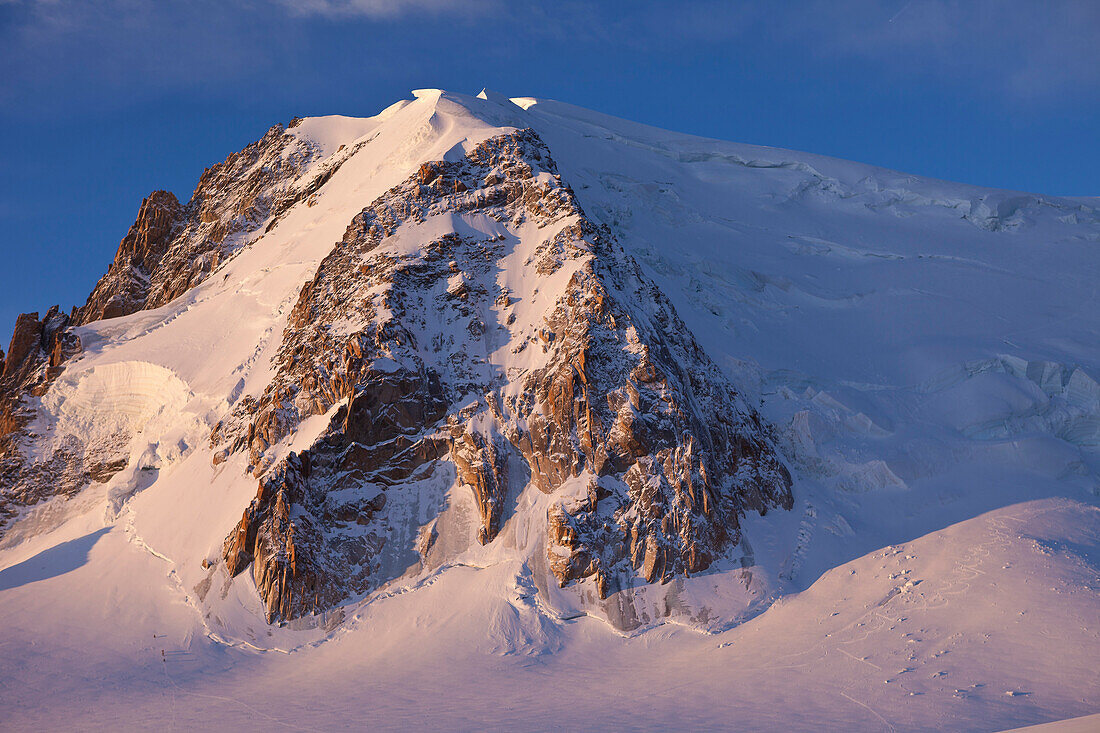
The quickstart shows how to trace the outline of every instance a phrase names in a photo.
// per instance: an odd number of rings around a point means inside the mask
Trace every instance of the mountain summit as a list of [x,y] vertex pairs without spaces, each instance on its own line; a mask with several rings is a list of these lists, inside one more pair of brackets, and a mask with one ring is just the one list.
[[[8,511],[104,484],[113,515],[173,461],[206,455],[205,475],[227,473],[258,488],[216,558],[200,555],[208,574],[199,584],[223,584],[249,568],[269,623],[318,616],[401,577],[428,572],[496,541],[507,524],[510,551],[498,550],[497,561],[519,563],[538,588],[576,586],[576,604],[597,607],[618,627],[632,629],[654,617],[630,601],[633,587],[703,573],[741,547],[740,517],[793,506],[790,475],[775,451],[773,431],[698,343],[673,306],[606,226],[587,216],[537,131],[521,124],[522,109],[493,94],[493,113],[515,115],[515,124],[489,127],[465,108],[477,103],[422,91],[418,100],[370,120],[294,120],[204,173],[189,203],[161,190],[145,199],[107,274],[72,316],[23,317],[11,350],[3,492]],[[221,327],[214,313],[244,309],[258,298],[269,305],[266,328],[243,361],[214,348],[203,366],[216,385],[197,393],[172,356],[147,342],[166,322],[124,340],[138,352],[120,361],[80,330],[189,300],[185,315],[205,339]],[[287,262],[313,270],[304,284],[263,275]],[[345,229],[335,241],[304,233],[340,221]],[[171,431],[173,458],[165,456],[159,429]],[[414,157],[434,148],[445,152],[418,164]],[[35,395],[48,397],[38,410],[26,404]],[[248,263],[253,252],[272,264]],[[27,333],[40,343],[23,348]]]

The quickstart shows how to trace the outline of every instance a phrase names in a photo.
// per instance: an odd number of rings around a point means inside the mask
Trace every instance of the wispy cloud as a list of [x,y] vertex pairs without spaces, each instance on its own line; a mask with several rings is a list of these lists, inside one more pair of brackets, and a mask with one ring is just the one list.
[[[973,85],[974,89],[1032,101],[1069,92],[1100,93],[1100,3],[1091,0],[830,0],[805,0],[754,14],[747,32],[758,35],[764,33],[807,49],[822,58],[861,61],[873,65],[877,73],[894,74],[901,82],[913,75],[933,77],[948,83]],[[744,24],[737,32],[744,38]]]
[[[361,58],[378,33],[405,33],[411,41],[426,25],[434,24],[431,43],[448,45],[452,54],[474,46],[490,57],[509,50],[522,55],[523,39],[542,38],[563,49],[597,46],[630,50],[640,57],[673,65],[708,52],[721,59],[732,48],[751,48],[760,64],[772,64],[784,56],[812,65],[817,60],[841,64],[882,84],[905,84],[918,79],[1018,101],[1066,100],[1071,94],[1097,99],[1100,89],[1100,1],[1087,0],[794,0],[780,4],[707,0],[609,2],[465,0],[0,0],[0,62],[8,73],[0,77],[0,102],[12,103],[22,93],[32,96],[39,82],[55,82],[72,74],[93,78],[103,87],[128,88],[136,84],[185,85],[201,80],[207,89],[270,73],[299,73],[309,62],[294,55],[302,46],[328,44],[327,37],[362,24],[364,35],[359,48],[346,52]],[[432,63],[432,54],[404,58],[401,67]],[[466,34],[452,33],[440,24],[460,22]],[[540,59],[523,57],[521,63],[538,64]]]
[[367,18],[394,18],[409,13],[468,13],[482,11],[487,3],[480,0],[273,0],[278,4],[283,6],[292,14],[301,16],[310,15],[339,18],[359,16]]
[[9,72],[0,78],[0,103],[29,103],[43,97],[43,90],[57,84],[78,95],[83,92],[70,81],[82,78],[95,85],[97,94],[125,88],[137,93],[145,89],[172,89],[204,82],[238,80],[267,66],[277,53],[277,44],[270,41],[269,24],[257,23],[253,13],[254,3],[244,2],[235,6],[210,0],[147,2],[140,0],[25,0],[0,7],[0,18],[8,16],[0,25],[0,64]]
[[1096,0],[816,0],[769,3],[732,2],[728,0],[694,0],[673,3],[638,0],[627,5],[612,3],[602,6],[563,0],[552,6],[537,5],[542,20],[533,29],[572,40],[631,46],[654,52],[676,50],[683,54],[697,53],[703,47],[719,53],[724,45],[750,46],[759,51],[761,64],[781,54],[807,55],[825,62],[848,62],[864,66],[869,73],[905,84],[917,76],[952,85],[970,85],[977,91],[1030,102],[1072,93],[1100,96],[1100,6]]

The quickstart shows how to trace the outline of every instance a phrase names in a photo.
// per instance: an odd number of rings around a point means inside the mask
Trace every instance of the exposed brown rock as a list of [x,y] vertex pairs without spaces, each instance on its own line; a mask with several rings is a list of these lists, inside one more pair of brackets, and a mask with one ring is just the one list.
[[[35,313],[20,318],[6,359],[0,351],[0,523],[17,508],[58,494],[71,496],[93,480],[106,480],[125,465],[104,446],[84,446],[74,437],[49,456],[29,463],[19,447],[27,426],[35,417],[26,397],[44,395],[69,358],[80,350],[79,340],[68,326],[126,315],[142,309],[162,306],[196,285],[249,242],[249,237],[266,222],[268,232],[293,205],[314,194],[362,145],[352,146],[319,165],[314,175],[304,179],[300,174],[320,153],[316,145],[288,133],[277,124],[260,140],[205,171],[187,205],[182,205],[171,192],[156,191],[143,201],[135,222],[121,242],[114,261],[82,307],[65,316],[55,307],[39,322]],[[270,425],[269,437],[279,430],[278,425]]]
[[6,380],[11,378],[21,369],[31,352],[39,348],[42,334],[42,324],[38,319],[38,312],[25,313],[18,316],[5,361],[2,377]]
[[483,436],[467,429],[456,420],[452,427],[454,439],[450,455],[456,466],[460,483],[473,491],[482,522],[477,539],[483,545],[491,541],[499,532],[501,515],[507,494],[507,452],[501,440],[497,438]]
[[[516,406],[539,415],[513,436],[541,489],[553,489],[566,478],[587,472],[598,478],[585,501],[564,504],[551,511],[551,565],[561,584],[600,572],[608,578],[623,559],[649,582],[706,569],[715,555],[739,540],[738,517],[745,509],[763,512],[770,506],[790,507],[790,478],[769,444],[768,431],[697,345],[664,297],[646,286],[636,265],[597,232],[594,237],[597,255],[574,273],[567,293],[547,319],[549,366],[527,375],[527,405]],[[647,326],[609,292],[611,283],[617,292],[635,292],[654,303],[653,326]],[[623,542],[622,537],[630,537],[629,554]]]
[[151,274],[156,270],[172,242],[172,235],[181,222],[183,210],[175,195],[166,191],[155,191],[142,202],[136,221],[123,239],[106,275],[101,279],[78,314],[78,322],[82,323],[125,315],[141,308],[148,295]]
[[431,391],[432,380],[373,373],[346,406],[335,413],[324,436],[300,455],[293,454],[267,472],[260,482],[258,493],[233,533],[227,538],[223,553],[231,576],[251,565],[254,579],[264,599],[268,620],[289,619],[329,608],[342,599],[371,590],[380,582],[378,571],[386,553],[411,555],[410,548],[402,546],[378,524],[386,518],[387,492],[446,453],[446,441],[423,434],[425,424],[433,424],[442,414],[443,404]]
[[318,190],[354,151],[333,159],[311,180],[297,181],[302,171],[319,152],[310,144],[286,132],[282,125],[275,125],[258,141],[204,171],[187,205],[182,205],[171,192],[156,191],[143,201],[135,223],[121,243],[113,263],[73,319],[76,324],[117,317],[167,304],[206,279],[216,268],[239,251],[248,235],[267,222],[268,232],[291,206]]

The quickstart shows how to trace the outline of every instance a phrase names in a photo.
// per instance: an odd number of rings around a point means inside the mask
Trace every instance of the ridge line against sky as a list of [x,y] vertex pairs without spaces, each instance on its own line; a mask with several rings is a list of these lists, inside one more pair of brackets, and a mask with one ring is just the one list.
[[807,151],[940,179],[1057,195],[1100,196],[1100,154],[1100,3],[1090,0],[1037,3],[1018,0],[796,0],[785,3],[716,2],[509,2],[493,0],[0,0],[0,123],[13,139],[0,156],[0,246],[10,267],[0,282],[0,330],[5,341],[16,313],[81,303],[110,262],[144,195],[161,187],[187,199],[201,171],[293,116],[374,114],[414,88],[437,87],[473,94],[484,86],[508,95],[551,98],[662,128],[726,140]]

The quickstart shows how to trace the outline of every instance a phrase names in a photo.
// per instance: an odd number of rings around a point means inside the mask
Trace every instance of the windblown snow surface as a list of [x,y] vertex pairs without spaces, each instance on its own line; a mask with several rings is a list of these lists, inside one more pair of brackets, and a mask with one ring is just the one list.
[[[262,227],[210,279],[165,307],[81,327],[82,353],[42,399],[35,431],[59,441],[67,431],[93,432],[130,463],[122,472],[68,501],[55,500],[26,510],[0,542],[0,727],[9,730],[78,728],[300,730],[439,728],[450,729],[998,730],[1100,713],[1100,201],[975,188],[807,154],[676,135],[552,101],[421,91],[372,118],[314,117],[291,129],[328,154],[363,143],[308,205],[297,205],[267,234]],[[356,213],[427,160],[452,159],[502,130],[526,127],[541,135],[588,215],[609,228],[667,295],[705,349],[775,426],[794,479],[795,508],[745,518],[746,557],[700,576],[646,589],[669,616],[624,635],[594,615],[563,613],[536,592],[525,569],[521,525],[431,571],[407,575],[319,620],[268,627],[249,573],[204,586],[205,570],[257,489],[240,456],[212,466],[209,430],[243,394],[258,394],[271,379],[271,360],[298,292]],[[314,417],[279,450],[306,447],[325,425]],[[1096,731],[1100,718],[1064,724]],[[513,272],[511,289],[522,292],[522,272]],[[513,524],[545,508],[514,513]]]

